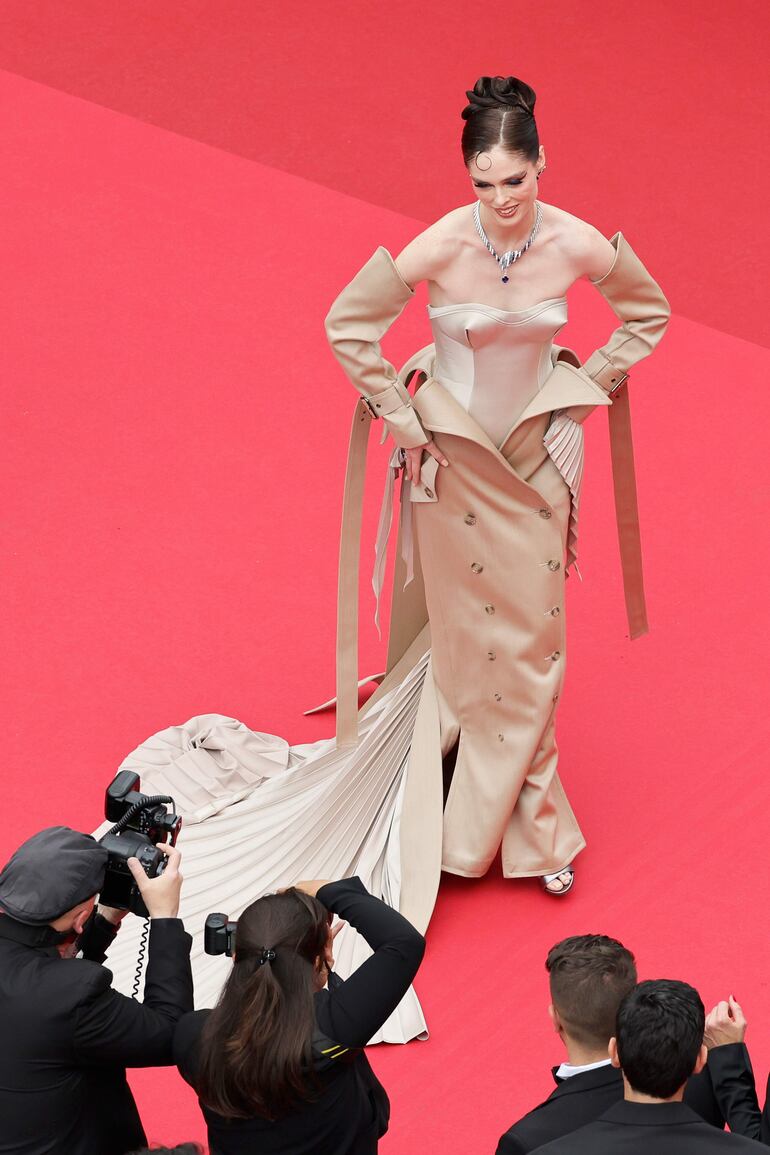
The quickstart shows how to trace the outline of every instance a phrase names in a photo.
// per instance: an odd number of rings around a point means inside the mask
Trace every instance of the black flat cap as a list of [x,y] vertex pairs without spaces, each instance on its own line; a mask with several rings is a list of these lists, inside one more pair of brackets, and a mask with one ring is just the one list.
[[33,926],[46,925],[102,890],[108,853],[93,837],[62,826],[46,828],[25,841],[13,855],[0,874],[0,909],[17,921]]

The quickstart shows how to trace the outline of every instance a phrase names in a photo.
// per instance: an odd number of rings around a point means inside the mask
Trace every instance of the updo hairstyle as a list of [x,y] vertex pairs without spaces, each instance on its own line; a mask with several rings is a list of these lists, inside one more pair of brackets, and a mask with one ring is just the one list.
[[536,95],[531,87],[516,77],[485,77],[478,78],[473,89],[466,92],[469,102],[461,114],[465,123],[462,134],[461,145],[466,166],[479,155],[499,146],[512,153],[522,153],[529,162],[536,162],[540,145],[534,114]]

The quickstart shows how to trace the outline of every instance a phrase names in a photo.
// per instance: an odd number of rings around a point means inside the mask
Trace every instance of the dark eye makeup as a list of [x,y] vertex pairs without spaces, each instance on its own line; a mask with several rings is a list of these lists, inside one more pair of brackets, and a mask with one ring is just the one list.
[[[513,186],[517,186],[523,183],[522,178],[507,180],[505,184]],[[483,189],[491,187],[487,182],[480,182],[474,181],[473,183],[475,188]]]

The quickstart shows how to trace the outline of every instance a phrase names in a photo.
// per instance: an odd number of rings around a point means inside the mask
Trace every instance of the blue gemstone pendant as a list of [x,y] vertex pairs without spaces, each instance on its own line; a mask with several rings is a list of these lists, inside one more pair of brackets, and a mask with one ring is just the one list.
[[509,279],[510,278],[506,275],[502,277],[502,283],[508,283]]

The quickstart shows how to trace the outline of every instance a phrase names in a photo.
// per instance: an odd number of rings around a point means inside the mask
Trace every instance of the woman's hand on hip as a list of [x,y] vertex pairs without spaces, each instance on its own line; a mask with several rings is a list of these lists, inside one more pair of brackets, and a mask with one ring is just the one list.
[[448,466],[449,462],[444,455],[436,446],[434,440],[430,440],[424,445],[404,450],[404,466],[407,479],[419,485],[423,453],[427,452],[443,466]]

